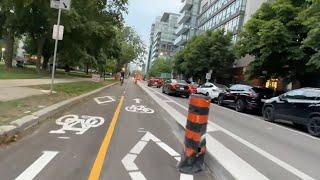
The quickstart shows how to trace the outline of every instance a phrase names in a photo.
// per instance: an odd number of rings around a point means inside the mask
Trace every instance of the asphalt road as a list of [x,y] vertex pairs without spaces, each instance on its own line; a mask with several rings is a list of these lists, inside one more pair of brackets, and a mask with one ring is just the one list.
[[20,180],[38,179],[45,180],[96,179],[121,180],[135,180],[152,179],[156,180],[169,179],[176,180],[198,179],[202,180],[213,179],[209,170],[200,173],[193,177],[179,173],[176,166],[181,157],[183,145],[175,135],[172,128],[168,122],[169,114],[161,109],[141,88],[131,82],[127,82],[122,86],[116,85],[97,95],[96,99],[90,99],[75,106],[53,119],[46,121],[36,130],[15,143],[0,148],[0,180],[7,180],[15,179]]
[[[261,117],[254,115],[239,113],[232,109],[219,106],[212,104],[210,111],[210,125],[218,129],[208,134],[214,139],[230,150],[239,158],[245,161],[252,167],[265,176],[266,179],[277,180],[320,179],[320,173],[319,169],[320,163],[320,139],[309,135],[301,129],[295,129],[289,125],[281,123],[271,123],[263,121]],[[149,88],[144,85],[147,88],[156,96],[182,114],[186,114],[188,109],[188,99],[180,97],[174,97],[161,93],[161,89],[153,88]]]

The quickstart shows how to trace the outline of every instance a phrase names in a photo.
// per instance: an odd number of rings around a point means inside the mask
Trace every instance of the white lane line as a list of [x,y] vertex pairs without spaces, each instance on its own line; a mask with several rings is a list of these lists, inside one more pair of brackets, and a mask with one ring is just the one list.
[[[254,145],[236,135],[225,129],[210,121],[209,122],[208,128],[209,126],[214,127],[211,129],[219,130],[232,137],[243,144],[260,154],[270,160],[282,167],[288,171],[294,174],[300,178],[304,180],[315,180],[315,179],[301,171],[297,169],[283,161],[277,158],[269,153]],[[161,103],[161,99],[151,95],[153,94],[147,89],[143,88],[160,106],[164,103]],[[168,111],[170,115],[171,114],[173,108],[169,105],[169,110],[167,106],[162,106],[162,107]],[[213,139],[213,137],[211,136],[207,136],[207,139]],[[238,166],[234,164],[235,170]],[[177,117],[175,116],[171,116],[175,119]],[[240,175],[246,172],[238,172],[241,173]],[[209,150],[211,148],[208,148],[208,152]],[[178,112],[180,115],[181,113]],[[173,112],[176,113],[178,113],[177,112]],[[209,144],[211,143],[206,143]]]
[[162,142],[157,142],[157,146],[158,145],[165,151],[170,155],[173,156],[180,156],[180,154],[176,152],[176,151],[166,144]]
[[14,180],[31,180],[36,177],[47,164],[59,153],[55,151],[43,151],[43,154],[32,164],[21,174]]
[[139,171],[140,172],[129,172],[129,174],[132,180],[146,180],[146,179],[143,174]]
[[127,154],[122,160],[122,164],[124,165],[126,170],[129,171],[135,171],[139,170],[135,163],[134,162],[137,156],[138,155],[131,154]]
[[181,174],[180,176],[180,180],[193,180],[193,176],[191,175],[185,174]]
[[147,144],[148,143],[144,141],[140,141],[131,149],[130,153],[133,154],[140,154],[141,152]]
[[57,137],[60,139],[70,139],[70,137]]
[[156,137],[152,134],[149,132],[148,132],[140,139],[143,141],[150,141],[151,140],[155,142],[161,142],[161,140],[160,139]]
[[272,155],[264,150],[249,142],[243,139],[229,131],[216,124],[212,122],[209,122],[210,125],[214,126],[218,129],[236,140],[253,150],[260,154],[266,158],[272,161],[288,171],[295,175],[304,180],[315,180],[315,179],[301,171],[297,169],[285,162]]
[[235,179],[240,180],[267,180],[270,178],[265,177],[265,176],[255,169],[248,163],[242,159],[211,136],[207,136],[207,151],[214,156],[219,163],[232,174]]

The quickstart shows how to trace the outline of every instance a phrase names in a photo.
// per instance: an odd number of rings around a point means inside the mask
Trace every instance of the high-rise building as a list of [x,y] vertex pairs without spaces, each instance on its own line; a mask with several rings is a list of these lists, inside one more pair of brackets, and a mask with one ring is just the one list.
[[173,56],[174,51],[176,47],[174,43],[176,36],[175,32],[177,28],[177,23],[179,15],[178,14],[165,12],[160,18],[160,16],[156,18],[156,20],[154,24],[152,24],[150,38],[149,56],[148,59],[148,69],[152,66],[152,62],[156,59],[160,57],[164,57],[165,58]]
[[196,34],[197,28],[197,18],[199,10],[200,1],[198,0],[181,0],[182,4],[181,8],[180,9],[180,16],[178,20],[179,27],[177,28],[176,32],[177,38],[174,43],[177,47],[184,47],[187,42],[190,38]]
[[[260,7],[263,3],[269,0],[201,0],[199,13],[198,18],[198,33],[202,33],[208,30],[215,29],[224,29],[234,34],[232,38],[235,43],[237,41],[238,35],[241,30],[243,26]],[[245,69],[248,65],[254,58],[251,56],[247,56],[235,61],[233,68],[234,70],[234,80],[240,82],[244,80],[244,76],[243,76]]]

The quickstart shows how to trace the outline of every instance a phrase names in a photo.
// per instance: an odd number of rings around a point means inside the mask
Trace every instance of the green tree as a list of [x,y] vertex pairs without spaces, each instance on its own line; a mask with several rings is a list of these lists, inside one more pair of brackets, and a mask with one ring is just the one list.
[[274,77],[285,77],[293,79],[303,79],[306,73],[314,71],[314,68],[307,64],[310,58],[313,53],[311,48],[302,45],[303,41],[307,37],[308,29],[303,23],[299,15],[306,7],[308,3],[304,0],[278,0],[272,3],[264,3],[261,7],[246,24],[238,42],[236,46],[237,54],[239,58],[248,54],[254,56],[254,61],[248,66],[247,74],[249,78],[253,78],[263,76],[267,78]]
[[315,69],[320,69],[320,22],[319,24],[320,16],[320,0],[312,0],[310,4],[300,15],[301,20],[302,20],[304,25],[306,25],[309,29],[308,34],[306,38],[303,42],[303,47],[307,47],[314,51],[314,53],[307,64],[309,66],[317,68]]
[[0,39],[4,39],[6,48],[5,55],[5,60],[6,68],[12,68],[12,62],[14,54],[14,46],[15,38],[21,36],[21,35],[25,30],[24,31],[25,27],[22,24],[23,15],[24,9],[27,6],[31,3],[31,0],[21,0],[17,1],[7,0],[1,0],[0,3]]
[[162,74],[160,73],[171,73],[173,69],[173,61],[174,60],[170,59],[159,58],[154,61],[152,66],[151,67],[148,72],[148,75],[151,77],[158,77]]
[[174,68],[177,72],[185,75],[188,77],[192,77],[201,79],[205,79],[205,74],[211,70],[213,71],[212,76],[215,80],[224,80],[229,78],[231,66],[235,59],[233,52],[232,36],[231,33],[226,33],[222,30],[212,30],[198,36],[196,36],[189,41],[188,42],[185,48],[176,55]]

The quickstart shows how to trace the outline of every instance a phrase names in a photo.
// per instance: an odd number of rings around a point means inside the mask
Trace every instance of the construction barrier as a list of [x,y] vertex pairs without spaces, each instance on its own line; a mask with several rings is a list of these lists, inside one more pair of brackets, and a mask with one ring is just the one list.
[[206,150],[206,141],[205,137],[207,128],[209,109],[211,101],[210,97],[205,96],[201,95],[191,95],[189,102],[189,110],[187,124],[185,130],[185,140],[184,155],[182,159],[179,164],[179,171],[183,173],[189,174],[193,174],[198,172],[204,170],[204,158]]

